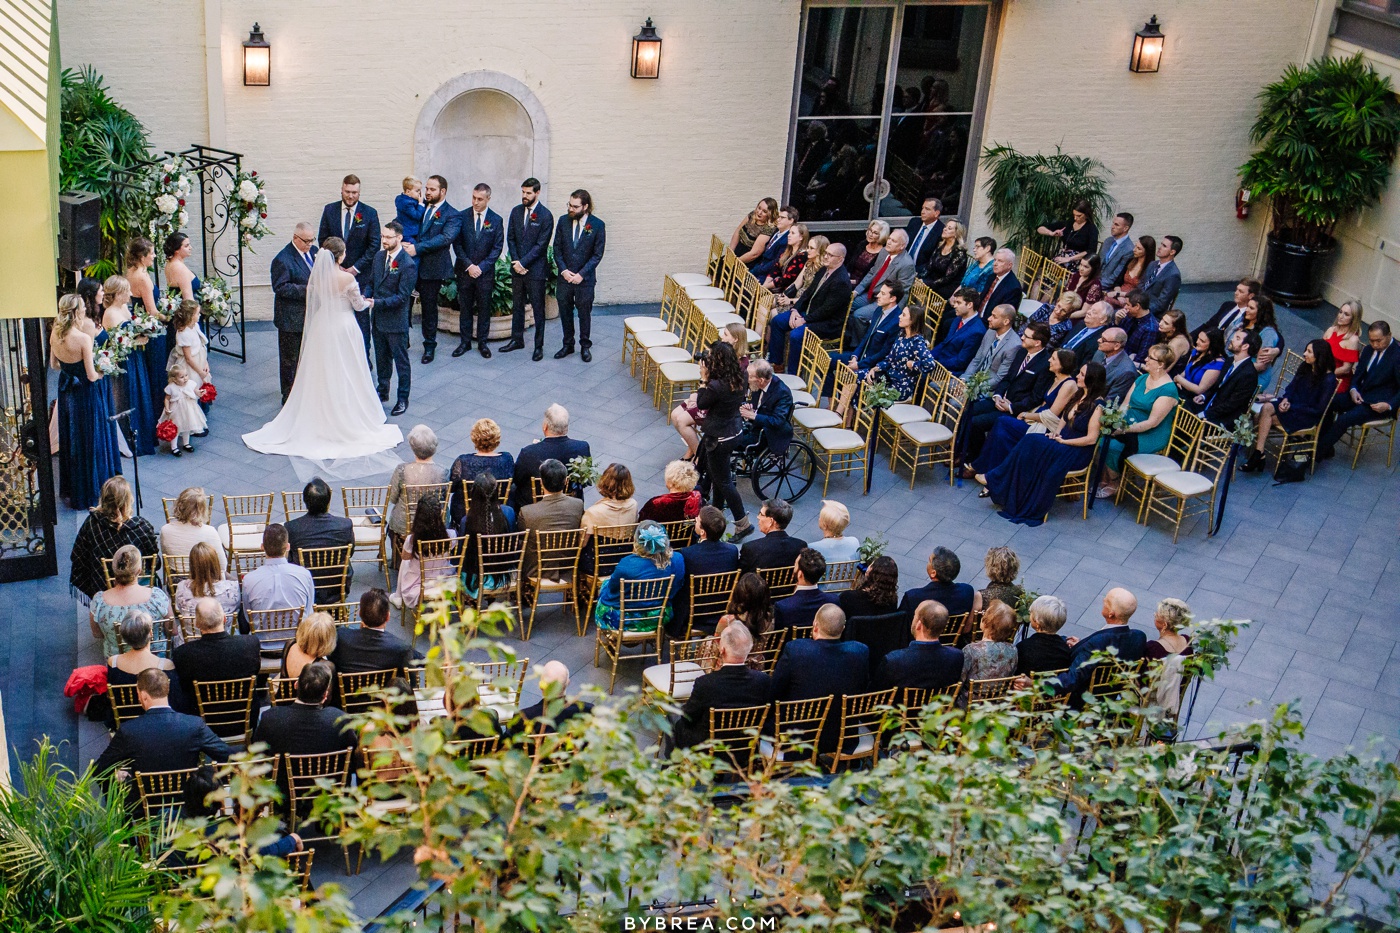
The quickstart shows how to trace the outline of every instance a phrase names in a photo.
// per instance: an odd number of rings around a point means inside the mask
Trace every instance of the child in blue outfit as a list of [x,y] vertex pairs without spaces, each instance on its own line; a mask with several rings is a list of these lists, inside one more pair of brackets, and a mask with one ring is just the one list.
[[403,227],[403,242],[413,243],[419,232],[422,218],[425,208],[422,182],[415,177],[409,176],[404,178],[402,183],[403,193],[395,198],[396,214],[395,220]]

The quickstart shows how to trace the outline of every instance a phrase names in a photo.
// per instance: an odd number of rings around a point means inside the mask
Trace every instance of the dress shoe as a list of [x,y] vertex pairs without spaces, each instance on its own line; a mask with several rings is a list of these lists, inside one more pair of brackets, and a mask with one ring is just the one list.
[[484,341],[479,344],[479,353],[483,359],[490,359],[492,356],[492,352],[487,346]]
[[406,412],[408,405],[407,400],[399,400],[390,412],[391,416],[399,416]]
[[525,346],[523,341],[511,340],[504,346],[500,348],[500,352],[504,353],[524,349]]
[[200,438],[207,437],[209,433],[209,429],[207,428],[199,432],[188,435],[193,438]]
[[566,345],[554,354],[554,359],[562,359],[573,354],[574,352],[574,347]]
[[435,348],[424,349],[421,359],[421,363],[426,365],[432,363],[435,357]]
[[191,453],[195,451],[195,449],[193,445],[187,441],[186,443],[182,445],[182,450],[185,452]]
[[532,360],[537,362],[542,360],[544,355],[543,348],[537,347],[533,352],[532,356]]
[[736,523],[733,530],[727,537],[728,542],[737,542],[751,534],[755,531],[755,526],[746,518]]
[[584,363],[591,363],[592,359],[591,348],[587,347],[581,348],[581,358]]
[[1240,468],[1241,472],[1248,473],[1252,473],[1261,472],[1264,467],[1265,460],[1263,452],[1256,448],[1251,449],[1244,463]]
[[454,358],[459,358],[471,349],[471,342],[463,342],[454,349],[451,355]]

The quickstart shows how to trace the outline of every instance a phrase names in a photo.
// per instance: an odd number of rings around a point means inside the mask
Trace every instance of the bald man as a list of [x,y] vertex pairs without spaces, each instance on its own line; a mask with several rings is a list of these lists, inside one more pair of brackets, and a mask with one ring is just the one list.
[[1083,639],[1070,638],[1066,639],[1072,650],[1069,669],[1059,677],[1057,693],[1061,695],[1068,694],[1076,704],[1089,685],[1091,671],[1093,667],[1092,658],[1095,653],[1114,649],[1120,661],[1135,662],[1140,660],[1144,653],[1147,639],[1143,632],[1129,627],[1128,622],[1137,609],[1137,598],[1125,588],[1113,588],[1104,597],[1101,613],[1105,623],[1104,627]]
[[[522,708],[506,729],[506,736],[522,733],[528,728],[534,733],[555,731],[571,718],[592,712],[592,704],[581,700],[568,700],[566,696],[570,681],[569,669],[559,660],[550,660],[540,667],[539,686],[544,698],[531,706]],[[552,718],[547,712],[546,707],[553,713]],[[553,729],[549,723],[551,718],[553,722]]]
[[318,249],[315,243],[315,230],[309,222],[301,222],[295,226],[291,240],[274,258],[271,265],[271,282],[274,294],[273,321],[278,333],[279,377],[282,401],[285,405],[298,365],[306,306],[306,292],[310,274]]

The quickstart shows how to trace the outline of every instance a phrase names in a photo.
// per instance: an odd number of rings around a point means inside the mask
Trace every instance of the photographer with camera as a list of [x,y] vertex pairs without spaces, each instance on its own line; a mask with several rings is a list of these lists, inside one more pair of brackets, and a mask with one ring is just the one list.
[[753,532],[731,470],[731,453],[743,440],[744,427],[740,412],[748,386],[734,347],[722,341],[716,341],[707,352],[698,356],[702,384],[697,393],[696,406],[705,416],[700,422],[702,433],[699,456],[703,457],[712,501],[719,508],[728,507],[735,521],[732,539],[736,541]]

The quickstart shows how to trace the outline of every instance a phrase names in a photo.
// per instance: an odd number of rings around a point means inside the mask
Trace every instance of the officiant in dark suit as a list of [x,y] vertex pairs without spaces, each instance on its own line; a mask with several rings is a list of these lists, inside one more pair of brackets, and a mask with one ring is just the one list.
[[384,226],[381,236],[381,249],[373,259],[366,296],[375,300],[370,312],[372,322],[378,394],[381,401],[388,401],[391,368],[398,370],[398,401],[390,413],[394,416],[402,415],[407,409],[411,384],[411,370],[408,349],[408,336],[412,295],[417,279],[418,264],[402,247],[403,230],[397,221],[391,221]]
[[[349,174],[342,179],[340,200],[326,205],[321,218],[317,240],[320,244],[330,237],[339,237],[346,242],[346,251],[341,267],[355,275],[362,292],[368,284],[370,265],[379,246],[380,236],[380,222],[375,209],[360,202],[360,181],[357,175]],[[367,365],[370,359],[371,335],[368,310],[354,312],[364,339]]]
[[535,330],[533,361],[543,360],[546,294],[548,275],[548,250],[553,234],[553,214],[538,200],[541,184],[538,179],[531,177],[522,182],[521,193],[522,203],[512,209],[507,235],[507,241],[512,261],[513,306],[511,339],[501,352],[509,352],[524,348],[524,308],[527,298],[532,307]]
[[459,232],[453,244],[458,297],[460,340],[452,355],[456,359],[471,349],[474,317],[476,338],[481,357],[489,359],[492,355],[487,343],[491,312],[491,298],[495,283],[496,262],[502,253],[505,235],[503,219],[488,207],[492,189],[484,183],[478,183],[471,194],[472,208],[460,214]]
[[424,344],[421,363],[428,364],[434,360],[437,339],[438,299],[443,283],[452,277],[451,245],[458,235],[462,221],[457,211],[446,201],[448,182],[441,175],[430,175],[424,186],[425,206],[419,232],[414,243],[402,247],[416,260],[418,267],[417,287],[421,316],[421,328]]
[[312,237],[312,225],[303,221],[295,226],[291,241],[274,258],[271,265],[271,282],[274,294],[273,320],[278,333],[279,375],[282,403],[285,404],[293,383],[299,361],[306,306],[306,292],[310,274],[318,249]]

